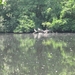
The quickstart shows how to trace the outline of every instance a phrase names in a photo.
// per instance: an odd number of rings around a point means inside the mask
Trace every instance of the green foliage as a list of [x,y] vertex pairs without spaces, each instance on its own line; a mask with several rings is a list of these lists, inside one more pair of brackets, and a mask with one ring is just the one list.
[[70,1],[67,1],[64,3],[62,4],[65,6],[62,6],[62,10],[61,13],[60,18],[64,19],[67,23],[64,25],[63,30],[63,31],[74,32],[75,32],[74,28],[75,30],[75,21],[74,23],[75,15],[75,5],[74,0],[71,1],[72,0],[68,0]]
[[[18,17],[18,14],[17,9],[18,11],[16,3],[17,2],[13,3],[14,1],[14,0],[10,2],[9,0],[8,0],[6,5],[3,5],[1,10],[2,10],[1,16],[2,16],[4,20],[3,21],[3,27],[4,27],[3,31],[6,32],[13,32],[13,31],[18,24],[18,19],[17,21]],[[14,7],[15,5],[16,7]]]
[[3,18],[4,17],[0,16],[0,32],[5,32],[3,31],[4,29],[3,22]]
[[32,32],[33,28],[34,30],[35,24],[33,21],[33,20],[28,19],[28,16],[23,16],[20,20],[19,18],[19,23],[20,23],[16,28],[14,31],[15,32],[21,32],[19,33],[26,32]]
[[49,22],[44,22],[42,23],[43,27],[50,28],[51,28],[51,23]]
[[59,32],[64,31],[63,28],[66,23],[67,23],[66,20],[54,18],[52,23],[52,27],[53,31],[58,31]]
[[2,0],[0,0],[0,4],[2,4]]
[[16,0],[18,1],[12,0],[13,1],[9,0],[0,0],[0,17],[4,18],[3,19],[3,22],[0,18],[1,25],[0,26],[0,30],[1,28],[0,32],[21,32],[19,33],[26,32],[33,32],[34,27],[35,28],[37,29],[38,27],[44,29],[48,28],[50,29],[51,27],[52,31],[63,32],[75,32],[75,21],[74,23],[75,15],[75,1],[73,0],[57,0],[59,1],[55,0],[31,0],[33,1],[29,0]]
[[62,6],[61,16],[59,17],[64,18],[73,18],[71,19],[75,18],[74,14],[75,16],[75,5],[74,1],[75,0],[71,1],[70,0],[66,2],[64,6]]

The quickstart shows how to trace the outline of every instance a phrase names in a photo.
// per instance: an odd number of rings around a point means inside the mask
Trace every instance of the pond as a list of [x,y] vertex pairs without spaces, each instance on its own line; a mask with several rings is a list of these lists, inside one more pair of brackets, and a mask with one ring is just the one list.
[[41,33],[37,34],[0,34],[0,75],[75,75],[75,34],[71,33],[56,33],[44,34]]

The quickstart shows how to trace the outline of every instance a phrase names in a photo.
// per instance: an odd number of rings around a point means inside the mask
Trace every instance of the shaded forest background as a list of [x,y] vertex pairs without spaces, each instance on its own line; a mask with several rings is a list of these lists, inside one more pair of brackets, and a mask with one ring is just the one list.
[[42,30],[48,29],[54,32],[75,32],[75,0],[5,0],[5,1],[3,0],[4,2],[1,3],[2,0],[1,0],[0,1],[0,32],[11,32],[18,33],[29,32],[33,32],[35,27],[35,29],[39,28],[44,29]]

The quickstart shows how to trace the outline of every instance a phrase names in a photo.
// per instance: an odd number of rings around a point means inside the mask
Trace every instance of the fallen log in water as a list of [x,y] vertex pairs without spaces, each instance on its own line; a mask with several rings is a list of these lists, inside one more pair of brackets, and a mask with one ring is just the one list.
[[37,29],[39,30],[34,29],[34,33],[47,33],[52,32],[50,30],[46,29],[47,30],[43,30],[39,28]]

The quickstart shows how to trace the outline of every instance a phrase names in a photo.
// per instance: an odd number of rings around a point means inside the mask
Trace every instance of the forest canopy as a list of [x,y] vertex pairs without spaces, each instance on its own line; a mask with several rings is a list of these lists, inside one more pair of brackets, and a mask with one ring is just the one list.
[[37,30],[39,28],[44,30],[46,29],[50,30],[54,32],[75,32],[75,0],[0,0],[0,32],[9,32],[20,33],[29,32],[33,32],[35,28]]

